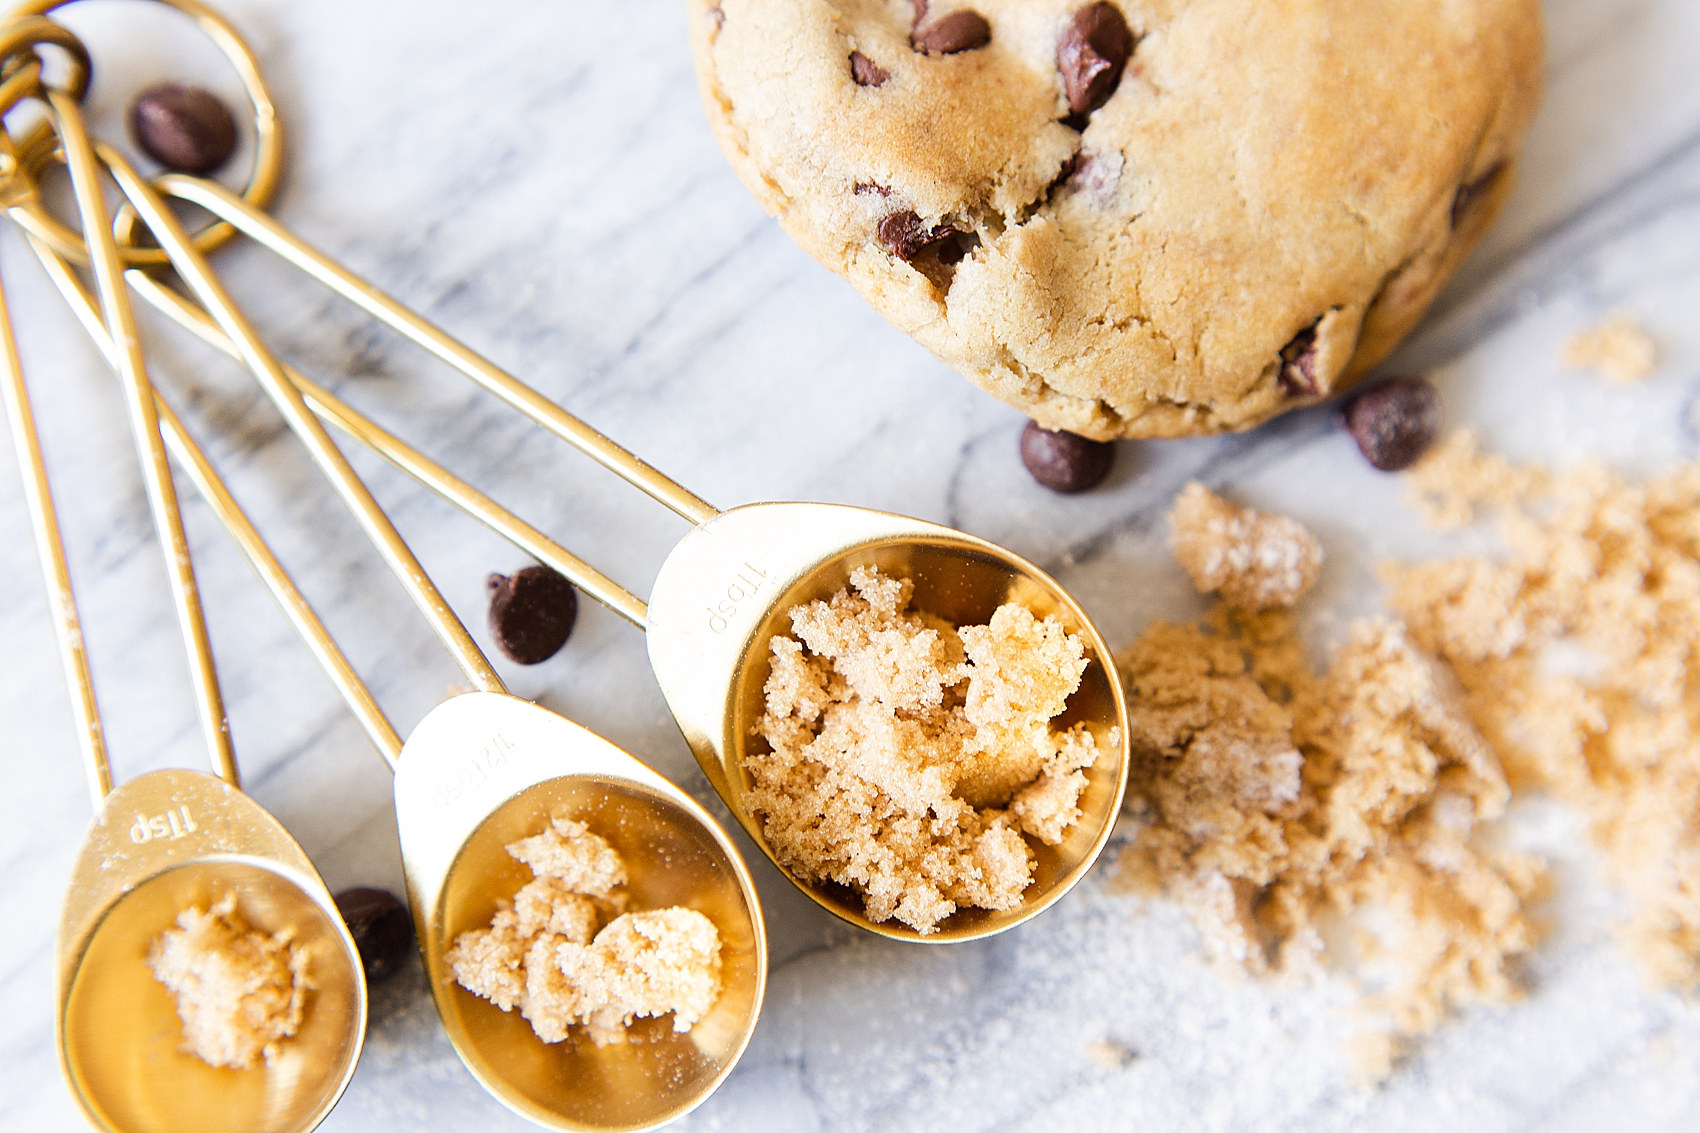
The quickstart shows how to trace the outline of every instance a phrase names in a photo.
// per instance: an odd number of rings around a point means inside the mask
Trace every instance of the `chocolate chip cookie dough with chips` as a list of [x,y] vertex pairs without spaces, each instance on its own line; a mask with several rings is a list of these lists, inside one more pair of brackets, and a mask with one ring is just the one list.
[[1243,429],[1340,392],[1378,363],[1410,330],[1504,205],[1543,79],[1543,29],[1537,0],[972,0],[688,0],[699,75],[711,125],[738,174],[795,241],[858,288],[883,315],[976,383],[1046,426],[1095,438],[1203,435]]

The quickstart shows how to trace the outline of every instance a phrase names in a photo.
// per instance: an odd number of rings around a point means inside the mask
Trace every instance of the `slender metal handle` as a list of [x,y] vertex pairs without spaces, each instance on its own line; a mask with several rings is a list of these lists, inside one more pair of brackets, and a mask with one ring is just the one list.
[[129,201],[171,259],[172,265],[240,351],[241,356],[352,512],[402,585],[474,687],[482,691],[505,693],[506,687],[364,484],[303,401],[302,395],[241,313],[173,213],[118,152],[102,144],[98,152]]
[[[378,751],[394,772],[403,743],[400,737],[367,688],[200,448],[156,389],[156,406],[165,443],[229,535],[233,538]],[[89,335],[116,372],[119,357],[94,302],[68,264],[42,240],[26,236],[41,263]]]
[[694,524],[702,524],[718,514],[715,508],[599,432],[309,245],[266,214],[215,182],[169,173],[153,183],[160,192],[202,206],[459,371],[526,416]]
[[50,88],[45,95],[62,145],[105,319],[126,397],[132,429],[154,522],[166,552],[166,565],[179,624],[191,665],[198,714],[215,770],[235,788],[241,785],[187,540],[151,390],[100,180],[100,168],[75,97]]
[[3,291],[0,285],[0,388],[25,489],[25,499],[47,592],[47,598],[73,712],[86,780],[97,813],[114,785],[60,531]]
[[[645,602],[523,520],[354,409],[341,399],[284,363],[283,372],[300,389],[313,412],[529,554],[566,577],[586,593],[642,629],[648,621]],[[234,358],[240,358],[237,349],[202,308],[156,278],[134,268],[125,274],[132,288],[146,301],[208,344]]]

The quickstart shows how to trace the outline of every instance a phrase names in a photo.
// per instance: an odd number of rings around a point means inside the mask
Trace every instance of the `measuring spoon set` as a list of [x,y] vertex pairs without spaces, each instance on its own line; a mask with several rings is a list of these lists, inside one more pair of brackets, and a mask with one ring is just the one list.
[[[902,942],[949,943],[976,939],[1020,925],[1062,897],[1088,870],[1109,838],[1127,780],[1127,712],[1108,648],[1085,612],[1046,572],[1003,548],[946,527],[863,508],[796,502],[756,503],[722,512],[293,234],[265,211],[282,166],[281,128],[257,63],[236,30],[199,0],[151,0],[189,15],[218,46],[241,79],[253,112],[256,158],[243,191],[179,173],[144,179],[118,150],[89,138],[79,108],[90,66],[81,41],[47,15],[73,0],[33,0],[0,25],[0,113],[32,103],[41,120],[19,138],[0,133],[0,201],[121,382],[216,773],[158,770],[113,788],[72,590],[21,368],[0,297],[0,378],[96,811],[68,892],[57,945],[56,1037],[66,1077],[87,1118],[100,1129],[311,1129],[329,1113],[353,1074],[368,1008],[360,958],[322,879],[282,826],[242,792],[168,461],[168,451],[254,568],[391,770],[407,894],[438,1016],[466,1067],[505,1106],[545,1127],[573,1130],[655,1129],[696,1107],[731,1071],[753,1034],[766,986],[766,937],[755,886],[736,846],[709,813],[634,756],[557,714],[512,696],[327,431],[327,424],[384,458],[644,631],[654,675],[702,771],[754,843],[815,903],[856,926]],[[1037,846],[1033,881],[1013,910],[960,909],[930,934],[866,917],[855,894],[787,871],[750,806],[743,761],[753,748],[774,635],[789,632],[789,609],[837,593],[860,566],[914,580],[916,606],[958,624],[982,623],[1006,601],[1057,619],[1084,643],[1089,665],[1060,722],[1085,725],[1100,745],[1076,823],[1059,846]],[[272,354],[208,263],[207,253],[239,234],[264,247],[694,525],[663,562],[646,602]],[[628,863],[630,895],[642,905],[685,904],[709,916],[722,936],[722,993],[690,1032],[608,1047],[538,1043],[526,1022],[460,989],[444,957],[458,934],[488,924],[511,866],[502,847],[565,812],[609,837]],[[262,387],[470,683],[401,737],[151,381],[135,328],[132,295],[242,364]],[[256,929],[291,929],[321,957],[304,1027],[263,1070],[219,1071],[176,1049],[171,1000],[137,959],[180,909],[235,892]],[[80,228],[59,221],[42,198],[41,177],[57,162],[69,168]],[[214,221],[190,233],[169,202],[196,204]],[[102,173],[116,186],[120,208],[107,210]],[[43,48],[62,65],[44,78]]]

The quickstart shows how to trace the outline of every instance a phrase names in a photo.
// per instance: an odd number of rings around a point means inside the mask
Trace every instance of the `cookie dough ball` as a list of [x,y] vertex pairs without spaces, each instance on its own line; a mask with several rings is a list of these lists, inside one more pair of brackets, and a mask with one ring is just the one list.
[[1538,0],[1113,0],[931,0],[688,0],[698,71],[711,125],[738,174],[795,241],[858,288],[882,314],[964,375],[1046,427],[1095,438],[1203,435],[1241,429],[1340,392],[1377,363],[1409,332],[1504,204],[1541,86],[1544,36]]

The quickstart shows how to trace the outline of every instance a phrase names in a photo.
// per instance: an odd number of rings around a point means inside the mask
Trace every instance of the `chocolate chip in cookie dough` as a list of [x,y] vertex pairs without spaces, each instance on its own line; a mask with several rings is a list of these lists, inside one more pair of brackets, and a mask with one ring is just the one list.
[[171,82],[150,86],[137,96],[129,108],[129,130],[137,145],[162,166],[170,170],[198,175],[213,172],[231,156],[237,143],[236,125],[229,108],[216,96],[202,88]]
[[1069,104],[1074,116],[1084,115],[1104,105],[1118,86],[1136,41],[1121,11],[1113,3],[1097,2],[1080,9],[1074,16],[1058,45],[1057,64],[1063,78]]
[[1316,371],[1316,325],[1314,324],[1293,338],[1280,352],[1281,366],[1278,377],[1279,386],[1287,395],[1295,397],[1311,397],[1320,392]]
[[1504,169],[1504,162],[1495,165],[1485,174],[1474,181],[1461,185],[1455,196],[1451,212],[1451,227],[1456,228],[1474,204],[1484,196],[1494,185]]
[[972,245],[972,237],[949,225],[942,225],[928,229],[914,211],[907,210],[887,215],[878,226],[878,235],[881,242],[904,262],[913,262],[930,251],[939,261],[948,265],[960,262]]
[[375,982],[384,979],[402,966],[411,950],[414,939],[413,923],[407,908],[397,897],[383,889],[359,887],[337,893],[335,902],[358,949],[368,981]]
[[1082,492],[1102,483],[1113,467],[1116,446],[1111,442],[1099,442],[1064,431],[1050,431],[1029,420],[1024,428],[1020,440],[1020,453],[1026,468],[1041,485],[1054,491],[1067,494]]
[[949,55],[984,47],[992,38],[992,29],[985,17],[973,9],[958,9],[938,19],[923,29],[917,28],[911,36],[911,43],[916,49],[931,55]]
[[1376,468],[1390,472],[1400,471],[1415,463],[1430,447],[1443,426],[1443,408],[1434,387],[1424,380],[1412,378],[1394,378],[1362,392],[1347,403],[1342,412],[1343,422],[1367,460]]
[[564,645],[574,626],[577,609],[576,592],[567,579],[548,567],[531,565],[510,575],[490,574],[487,584],[490,597],[488,624],[499,648],[510,660],[523,665],[538,664],[553,656]]
[[878,87],[884,84],[890,77],[889,73],[860,51],[852,51],[849,57],[852,76],[857,85],[865,87]]

